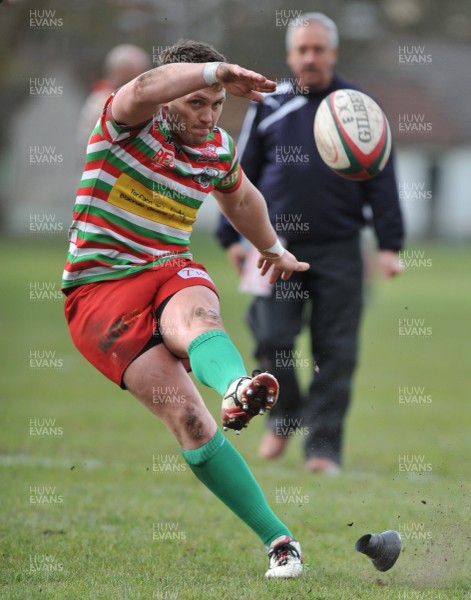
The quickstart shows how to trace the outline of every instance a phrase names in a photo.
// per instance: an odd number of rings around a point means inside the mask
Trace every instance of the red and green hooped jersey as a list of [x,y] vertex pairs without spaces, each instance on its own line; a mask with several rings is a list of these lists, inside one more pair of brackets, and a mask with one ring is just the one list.
[[191,257],[188,247],[193,224],[198,210],[207,195],[214,189],[224,192],[233,192],[240,185],[242,176],[233,139],[222,129],[216,127],[205,144],[198,146],[181,145],[170,132],[163,116],[159,114],[149,123],[135,127],[120,126],[113,119],[111,113],[112,96],[106,103],[103,114],[89,140],[85,169],[78,189],[72,224],[69,231],[69,250],[62,280],[62,290],[78,285],[134,275],[145,269],[152,268],[174,257]]

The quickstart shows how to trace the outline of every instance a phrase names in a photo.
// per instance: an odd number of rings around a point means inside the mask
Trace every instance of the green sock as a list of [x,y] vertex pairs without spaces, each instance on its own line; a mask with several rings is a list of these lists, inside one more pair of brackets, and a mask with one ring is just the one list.
[[278,519],[269,506],[260,487],[242,456],[222,434],[219,428],[213,438],[199,448],[191,450],[182,450],[183,456],[198,479],[214,494],[253,530],[267,547],[277,537],[285,535],[293,537],[288,528]]
[[241,356],[226,332],[219,330],[210,330],[196,337],[189,345],[188,352],[191,367],[195,376],[200,382],[224,395],[231,382],[240,377],[245,376],[247,372]]

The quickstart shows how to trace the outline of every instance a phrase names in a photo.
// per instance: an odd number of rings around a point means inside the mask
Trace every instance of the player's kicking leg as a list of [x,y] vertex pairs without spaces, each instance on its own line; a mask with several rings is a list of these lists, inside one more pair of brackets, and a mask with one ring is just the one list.
[[225,331],[219,313],[219,302],[217,296],[210,288],[202,286],[192,286],[179,291],[170,299],[162,313],[159,325],[166,347],[177,356],[184,357],[189,356],[192,370],[198,380],[221,393],[223,398],[221,416],[224,429],[233,429],[238,433],[246,426],[253,417],[271,409],[276,403],[278,396],[278,384],[274,376],[268,373],[259,373],[249,377],[240,354]]
[[[256,533],[267,547],[269,555],[269,567],[265,577],[298,577],[302,571],[300,547],[287,527],[278,519],[269,506],[260,487],[240,454],[218,428],[196,388],[179,360],[170,353],[163,344],[152,348],[132,362],[125,372],[124,382],[128,390],[156,415],[160,417],[179,443],[183,456],[196,476],[223,502]],[[165,389],[178,389],[177,399],[182,400],[171,404],[165,401]],[[163,390],[160,398],[157,390]]]

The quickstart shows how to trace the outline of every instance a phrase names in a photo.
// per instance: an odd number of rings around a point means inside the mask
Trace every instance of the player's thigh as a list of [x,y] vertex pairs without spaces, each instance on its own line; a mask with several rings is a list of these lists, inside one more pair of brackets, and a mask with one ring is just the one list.
[[182,289],[175,293],[166,304],[160,316],[159,323],[159,329],[165,344],[170,351],[181,357],[186,357],[188,346],[194,338],[208,330],[224,328],[220,316],[219,298],[212,289],[204,286],[198,285]]

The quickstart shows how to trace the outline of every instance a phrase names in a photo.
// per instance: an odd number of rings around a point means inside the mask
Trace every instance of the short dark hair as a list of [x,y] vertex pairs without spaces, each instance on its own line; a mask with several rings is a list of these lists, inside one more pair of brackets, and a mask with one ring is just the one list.
[[212,46],[208,44],[186,39],[180,39],[172,46],[168,47],[159,54],[159,66],[174,63],[194,63],[217,62],[227,62],[227,59]]

